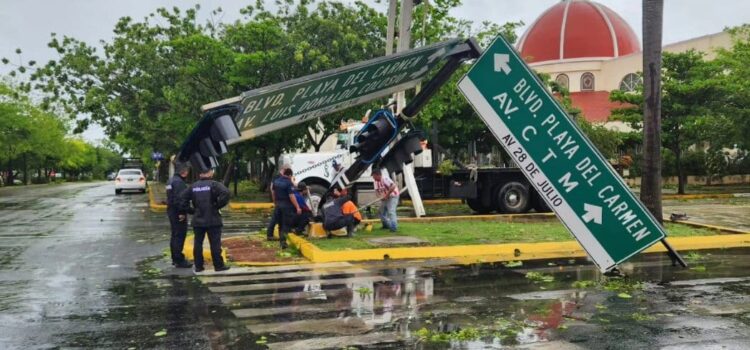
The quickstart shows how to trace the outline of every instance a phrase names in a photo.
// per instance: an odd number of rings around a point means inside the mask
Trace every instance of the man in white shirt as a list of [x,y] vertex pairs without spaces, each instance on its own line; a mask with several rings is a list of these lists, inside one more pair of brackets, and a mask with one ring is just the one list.
[[372,176],[374,180],[374,185],[376,193],[381,200],[380,212],[380,216],[383,228],[391,230],[393,232],[397,232],[397,219],[396,210],[400,194],[397,185],[386,175],[382,174],[381,169],[372,169]]

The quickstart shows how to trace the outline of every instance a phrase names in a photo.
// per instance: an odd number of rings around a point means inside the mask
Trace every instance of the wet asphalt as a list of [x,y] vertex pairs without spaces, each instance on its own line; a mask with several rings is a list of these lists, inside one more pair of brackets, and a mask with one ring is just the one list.
[[[394,261],[359,264],[339,263],[282,267],[233,268],[228,274],[195,276],[189,271],[173,269],[164,255],[168,240],[168,225],[163,213],[149,212],[146,194],[115,195],[111,183],[87,183],[0,189],[0,325],[0,349],[257,349],[340,349],[344,348],[393,349],[497,349],[510,347],[528,349],[750,349],[750,249],[683,252],[691,264],[690,270],[672,267],[669,259],[660,254],[640,256],[621,266],[628,278],[606,278],[584,259],[566,259],[519,264],[483,263],[460,264],[450,260],[404,262]],[[229,214],[226,227],[229,235],[255,230],[262,225],[263,217]]]

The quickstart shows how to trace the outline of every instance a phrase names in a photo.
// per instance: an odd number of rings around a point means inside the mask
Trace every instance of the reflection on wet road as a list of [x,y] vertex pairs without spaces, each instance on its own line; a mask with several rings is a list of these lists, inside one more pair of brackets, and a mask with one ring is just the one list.
[[[233,326],[223,322],[233,320],[219,305],[219,301],[184,270],[179,277],[162,257],[162,251],[168,242],[168,226],[162,213],[151,213],[148,208],[146,195],[139,194],[114,196],[113,185],[104,183],[90,183],[3,189],[0,193],[0,332],[0,349],[42,349],[62,347],[105,348],[210,348],[212,344],[255,344],[230,331]],[[161,330],[166,330],[166,337],[153,336]]]
[[[358,264],[335,263],[269,267],[234,268],[226,273],[196,277],[188,271],[172,269],[162,254],[169,236],[164,214],[148,212],[145,195],[114,196],[111,185],[99,183],[38,187],[0,192],[0,349],[94,348],[247,349],[268,347],[274,349],[338,349],[350,347],[372,349],[491,349],[513,347],[528,349],[621,349],[746,348],[750,341],[750,261],[747,248],[686,254],[692,269],[673,268],[663,255],[640,256],[621,267],[631,278],[606,278],[584,259],[547,261],[519,264],[481,263],[460,266],[449,260],[405,262],[393,261]],[[227,215],[227,233],[238,234],[261,226],[264,218],[244,215]]]

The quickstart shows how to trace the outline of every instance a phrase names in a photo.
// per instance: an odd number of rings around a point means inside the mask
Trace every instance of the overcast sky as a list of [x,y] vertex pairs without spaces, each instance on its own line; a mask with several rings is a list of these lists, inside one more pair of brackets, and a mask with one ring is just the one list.
[[[191,7],[199,1],[174,0],[0,0],[0,57],[6,57],[17,63],[16,48],[22,48],[24,62],[32,59],[43,63],[56,57],[55,53],[46,46],[52,32],[73,37],[93,44],[101,40],[109,40],[112,36],[112,29],[119,17],[126,16],[141,19],[157,8],[177,6],[183,8]],[[750,1],[730,0],[665,0],[663,42],[667,44],[721,31],[726,27],[750,22]],[[485,20],[501,23],[521,20],[528,26],[547,8],[558,2],[558,0],[464,0],[464,5],[453,12],[456,17],[470,19],[478,23]],[[637,35],[641,37],[641,1],[633,0],[598,0],[621,15],[632,27]],[[211,9],[222,7],[224,14],[220,21],[231,22],[239,18],[239,9],[256,0],[200,1],[202,8],[199,16],[203,22],[209,18]],[[102,138],[103,134],[99,128],[93,128],[84,134],[85,138],[92,140]],[[387,1],[377,4],[372,0],[364,0],[384,12]],[[7,73],[8,68],[0,66],[0,74]],[[270,5],[275,1],[267,0]],[[526,30],[525,26],[518,34]]]

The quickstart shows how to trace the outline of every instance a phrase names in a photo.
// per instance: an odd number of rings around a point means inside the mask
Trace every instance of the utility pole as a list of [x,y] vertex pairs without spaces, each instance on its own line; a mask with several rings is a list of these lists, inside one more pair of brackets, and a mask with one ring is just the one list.
[[393,54],[395,30],[397,7],[397,0],[390,0],[389,2],[386,41],[385,55],[387,56]]
[[[401,0],[401,6],[399,28],[399,35],[396,53],[410,49],[411,37],[412,14],[415,0]],[[414,162],[404,165],[403,170],[403,178],[414,208],[416,217],[420,217],[426,214],[419,191],[414,174]],[[392,54],[393,40],[393,32],[395,28],[396,6],[397,0],[389,0],[388,23],[388,31],[386,39],[386,55]],[[405,95],[405,91],[394,93],[394,99],[396,102],[396,115],[399,115],[406,104]]]
[[644,139],[643,144],[644,148],[643,169],[640,198],[658,222],[663,222],[661,191],[661,80],[662,44],[663,0],[643,0],[642,4],[643,28],[643,59],[644,89]]

